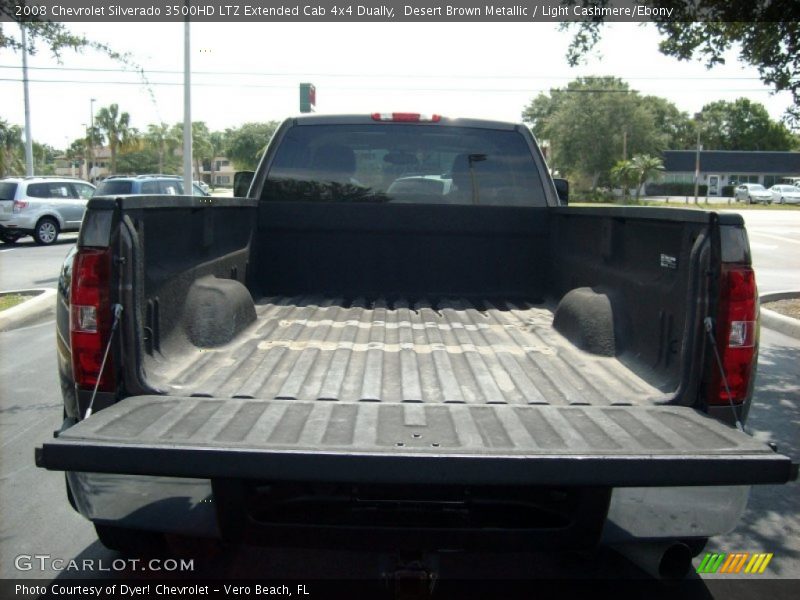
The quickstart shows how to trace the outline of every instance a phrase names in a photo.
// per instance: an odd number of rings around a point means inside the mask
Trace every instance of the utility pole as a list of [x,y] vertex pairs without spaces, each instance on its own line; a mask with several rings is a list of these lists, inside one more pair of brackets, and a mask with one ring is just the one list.
[[22,49],[23,82],[24,98],[25,138],[26,177],[34,175],[33,155],[32,144],[32,133],[30,112],[29,86],[27,56],[27,41],[25,25],[20,21]]
[[[191,47],[190,40],[190,23],[187,10],[187,15],[184,27],[184,114],[183,137],[183,186],[185,195],[192,195],[193,190],[192,163],[192,132],[191,109],[191,68],[190,51]],[[186,6],[188,7],[190,3],[186,0]]]
[[698,205],[699,178],[700,172],[700,158],[701,146],[700,129],[701,113],[697,113],[693,116],[695,117],[696,135],[696,159],[694,179],[694,203]]
[[627,161],[627,128],[623,128],[623,161]]

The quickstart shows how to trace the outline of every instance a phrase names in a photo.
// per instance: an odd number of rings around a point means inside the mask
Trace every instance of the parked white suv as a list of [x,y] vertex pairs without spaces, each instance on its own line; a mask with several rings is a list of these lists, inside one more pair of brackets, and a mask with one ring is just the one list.
[[7,244],[12,244],[25,235],[31,235],[39,246],[53,244],[61,231],[79,231],[88,200],[94,195],[95,187],[89,183],[75,178],[33,176],[35,177],[7,177],[0,180],[0,240]]

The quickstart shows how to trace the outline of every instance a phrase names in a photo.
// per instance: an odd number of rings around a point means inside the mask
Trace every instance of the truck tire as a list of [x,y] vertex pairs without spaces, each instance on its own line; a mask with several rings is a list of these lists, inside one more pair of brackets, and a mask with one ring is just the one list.
[[126,556],[133,557],[150,557],[163,556],[166,552],[166,543],[163,534],[149,531],[131,529],[94,523],[94,526],[98,537],[103,546],[111,550],[115,550]]
[[37,245],[51,245],[57,240],[59,232],[59,227],[57,222],[53,219],[49,217],[44,217],[37,222],[33,235],[34,240]]

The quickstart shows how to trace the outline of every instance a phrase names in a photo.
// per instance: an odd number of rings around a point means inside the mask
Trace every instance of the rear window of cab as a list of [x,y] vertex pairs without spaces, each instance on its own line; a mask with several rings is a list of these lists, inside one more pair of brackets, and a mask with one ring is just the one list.
[[291,127],[279,142],[260,199],[269,201],[408,203],[423,204],[466,204],[490,206],[546,206],[545,189],[531,150],[519,131],[469,127],[414,124],[371,124],[306,125]]

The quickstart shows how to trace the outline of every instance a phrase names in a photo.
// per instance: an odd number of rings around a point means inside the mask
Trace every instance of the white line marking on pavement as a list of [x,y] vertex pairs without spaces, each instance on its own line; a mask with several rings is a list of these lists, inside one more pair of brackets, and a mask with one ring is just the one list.
[[800,245],[800,240],[774,235],[772,234],[762,233],[756,230],[752,230],[748,229],[751,235],[765,237],[791,243],[798,244]]

